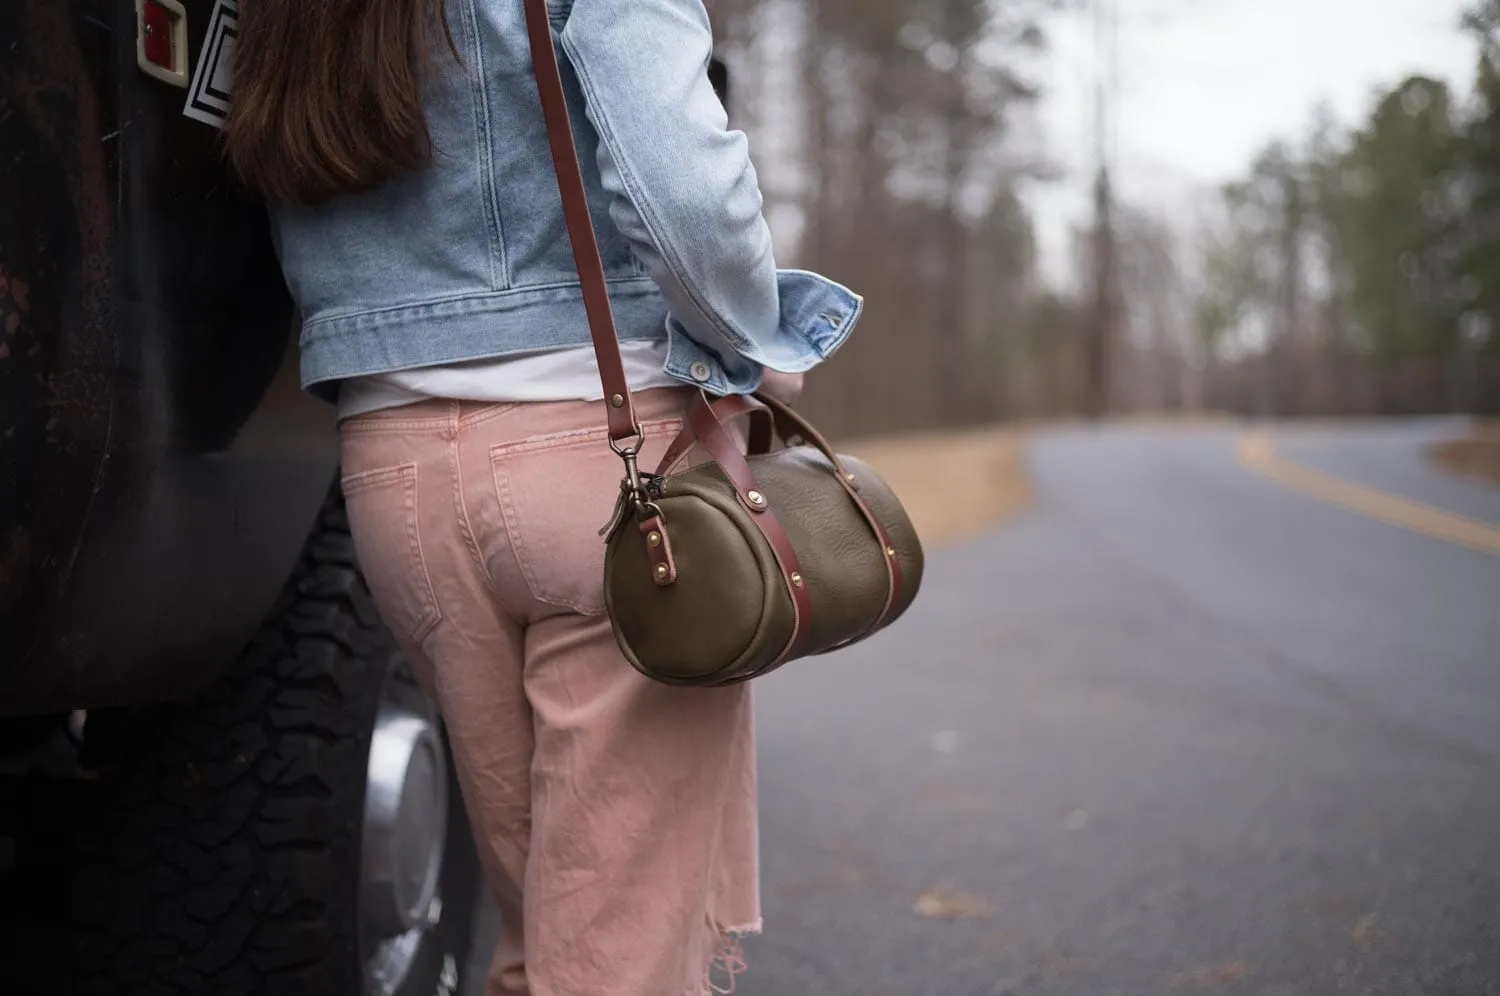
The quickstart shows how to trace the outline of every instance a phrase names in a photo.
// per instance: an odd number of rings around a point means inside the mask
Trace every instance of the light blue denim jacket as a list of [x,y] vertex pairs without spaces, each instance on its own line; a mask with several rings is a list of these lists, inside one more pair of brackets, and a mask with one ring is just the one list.
[[[319,206],[275,208],[271,225],[287,280],[304,318],[301,342],[303,386],[330,400],[342,378],[589,343],[590,339],[533,76],[521,0],[447,0],[448,19],[462,63],[440,45],[425,100],[435,151],[433,166],[372,191]],[[666,373],[718,393],[743,393],[758,386],[765,366],[792,373],[810,369],[842,344],[862,311],[861,297],[812,272],[777,269],[745,136],[732,129],[705,72],[713,43],[702,0],[552,0],[551,17],[620,338],[668,340]]]

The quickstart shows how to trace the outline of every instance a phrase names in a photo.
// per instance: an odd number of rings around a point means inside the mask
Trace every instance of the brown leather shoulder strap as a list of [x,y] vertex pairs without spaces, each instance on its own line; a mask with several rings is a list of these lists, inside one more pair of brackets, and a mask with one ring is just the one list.
[[573,134],[545,0],[524,0],[531,52],[566,223],[582,287],[582,293],[607,405],[610,437],[615,443],[639,436],[639,428],[625,374],[600,254],[590,215],[582,172]]

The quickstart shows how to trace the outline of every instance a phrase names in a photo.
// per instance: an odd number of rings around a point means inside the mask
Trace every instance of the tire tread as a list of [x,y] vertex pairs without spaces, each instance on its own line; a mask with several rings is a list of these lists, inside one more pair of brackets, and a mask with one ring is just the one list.
[[76,967],[80,996],[236,996],[339,996],[358,993],[358,868],[344,857],[358,852],[369,726],[392,649],[359,574],[341,503],[332,499],[321,513],[317,531],[268,619],[243,655],[196,702],[152,707],[103,716],[89,731],[89,757],[103,769],[75,844],[74,910],[80,929]]

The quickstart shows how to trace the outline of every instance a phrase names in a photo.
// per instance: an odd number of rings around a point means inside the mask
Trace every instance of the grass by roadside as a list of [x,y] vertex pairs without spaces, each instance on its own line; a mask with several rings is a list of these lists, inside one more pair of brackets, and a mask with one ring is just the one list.
[[1500,486],[1500,420],[1490,420],[1476,424],[1470,435],[1464,437],[1435,444],[1430,449],[1431,458],[1441,466],[1453,472],[1483,479]]
[[1003,426],[959,431],[943,431],[856,440],[841,448],[867,462],[887,481],[905,505],[926,547],[945,545],[986,530],[1026,507],[1032,499],[1024,464],[1025,438],[1020,427]]

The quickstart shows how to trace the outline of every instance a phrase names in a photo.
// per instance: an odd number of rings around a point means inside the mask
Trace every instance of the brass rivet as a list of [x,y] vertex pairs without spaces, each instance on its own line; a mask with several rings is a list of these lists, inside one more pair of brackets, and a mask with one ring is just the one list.
[[612,396],[610,400],[611,405],[615,408],[622,408],[625,402],[625,399],[623,395],[617,393]]
[[662,541],[662,537],[660,533],[654,531],[648,534],[647,540],[648,544],[653,547],[656,547],[660,545]]
[[888,547],[886,551],[888,556],[893,557],[897,556],[897,550],[893,547]]
[[846,473],[844,476],[848,482],[852,484],[857,483],[857,479],[853,473]]
[[797,572],[793,572],[790,576],[790,579],[793,585],[799,588],[803,586],[803,578],[801,574]]
[[752,490],[747,493],[746,497],[750,504],[757,506],[762,506],[766,504],[766,499],[760,492]]
[[655,574],[658,579],[664,579],[668,576],[669,570],[668,566],[665,564],[658,564],[655,569]]

